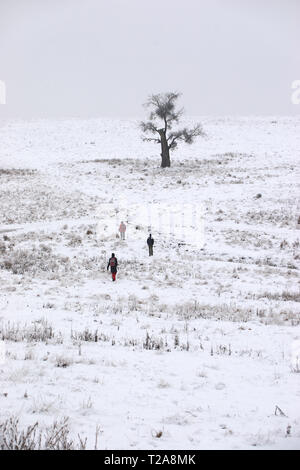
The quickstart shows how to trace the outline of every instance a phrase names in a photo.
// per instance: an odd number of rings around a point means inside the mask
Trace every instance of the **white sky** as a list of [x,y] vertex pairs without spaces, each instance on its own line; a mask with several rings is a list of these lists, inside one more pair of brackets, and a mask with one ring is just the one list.
[[6,105],[0,105],[0,117],[51,116],[114,116],[127,117],[144,115],[142,104],[151,92],[181,91],[186,112],[190,115],[300,114],[300,105],[291,104],[291,83],[300,77],[300,0],[0,0],[0,79],[5,81],[7,90]]

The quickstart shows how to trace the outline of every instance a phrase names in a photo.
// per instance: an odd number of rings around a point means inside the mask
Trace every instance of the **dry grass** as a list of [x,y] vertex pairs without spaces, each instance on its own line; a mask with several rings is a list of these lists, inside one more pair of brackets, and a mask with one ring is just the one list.
[[24,324],[7,322],[0,325],[0,338],[2,341],[21,342],[25,341],[30,343],[33,342],[42,342],[47,343],[50,341],[58,343],[62,343],[63,342],[61,333],[56,334],[53,328],[46,319],[43,318],[38,321],[34,321],[31,325]]
[[50,426],[42,430],[38,422],[22,429],[21,430],[19,423],[19,419],[15,417],[12,417],[0,424],[0,449],[5,450],[86,450],[87,438],[82,438],[79,434],[76,442],[71,438],[70,433],[69,418],[64,418],[60,421],[56,421]]

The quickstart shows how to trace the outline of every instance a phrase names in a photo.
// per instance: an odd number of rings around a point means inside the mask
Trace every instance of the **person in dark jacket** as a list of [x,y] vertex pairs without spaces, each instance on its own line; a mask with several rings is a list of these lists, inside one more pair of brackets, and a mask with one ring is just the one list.
[[153,239],[151,234],[150,234],[147,240],[147,242],[149,249],[149,256],[153,256],[153,251],[154,239]]
[[107,269],[107,271],[110,267],[112,276],[112,281],[114,281],[116,280],[116,276],[118,263],[117,258],[116,258],[114,253],[113,252],[108,262]]

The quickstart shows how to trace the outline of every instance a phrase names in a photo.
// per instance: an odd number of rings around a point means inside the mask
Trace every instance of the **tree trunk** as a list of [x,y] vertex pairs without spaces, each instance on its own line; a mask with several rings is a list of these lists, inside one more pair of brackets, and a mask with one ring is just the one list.
[[165,130],[164,129],[160,129],[159,131],[161,143],[161,167],[163,168],[170,167],[170,158],[168,142],[167,142]]

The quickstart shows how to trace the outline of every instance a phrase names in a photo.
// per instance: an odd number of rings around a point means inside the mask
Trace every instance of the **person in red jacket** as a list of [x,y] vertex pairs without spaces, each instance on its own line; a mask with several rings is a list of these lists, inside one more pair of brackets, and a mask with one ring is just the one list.
[[122,221],[120,225],[119,230],[121,236],[121,240],[125,240],[126,225],[125,225],[123,221]]
[[112,281],[114,281],[116,280],[116,276],[117,270],[118,262],[117,258],[116,258],[114,253],[113,253],[108,262],[107,269],[107,270],[110,268],[112,276]]

